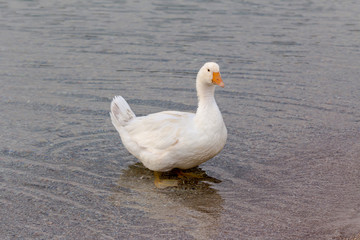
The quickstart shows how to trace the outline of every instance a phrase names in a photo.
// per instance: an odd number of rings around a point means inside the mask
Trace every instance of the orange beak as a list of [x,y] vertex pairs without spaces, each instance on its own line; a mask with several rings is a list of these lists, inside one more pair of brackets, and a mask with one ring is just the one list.
[[225,86],[223,81],[222,80],[219,72],[214,72],[213,74],[213,78],[212,80],[213,84],[219,85],[220,87],[224,88],[224,86]]

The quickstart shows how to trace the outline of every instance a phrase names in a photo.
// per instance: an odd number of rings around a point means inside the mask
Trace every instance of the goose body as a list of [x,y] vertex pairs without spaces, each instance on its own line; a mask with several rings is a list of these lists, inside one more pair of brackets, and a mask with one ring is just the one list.
[[227,131],[220,111],[214,98],[215,84],[224,87],[219,71],[219,66],[215,63],[206,63],[199,71],[196,80],[196,86],[198,98],[198,107],[196,113],[183,112],[177,111],[165,111],[140,117],[136,117],[127,102],[120,96],[115,96],[111,104],[111,110],[110,114],[112,122],[119,134],[124,145],[130,153],[140,160],[145,166],[151,170],[159,172],[164,172],[169,171],[175,168],[183,169],[187,169],[195,167],[217,155],[223,148],[226,142],[227,136]]

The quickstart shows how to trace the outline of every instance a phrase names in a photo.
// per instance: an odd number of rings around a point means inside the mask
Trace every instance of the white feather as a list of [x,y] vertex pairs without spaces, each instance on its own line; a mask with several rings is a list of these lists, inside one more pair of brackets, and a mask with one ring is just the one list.
[[111,105],[111,110],[110,114],[112,121],[113,125],[117,128],[118,128],[125,125],[130,121],[136,117],[135,115],[128,104],[123,97],[119,96],[117,96],[113,98]]
[[215,63],[206,63],[200,70],[197,77],[197,87],[199,102],[199,106],[196,114],[192,113],[173,111],[166,111],[152,114],[142,117],[136,117],[127,103],[121,96],[115,97],[111,104],[111,116],[112,122],[119,133],[125,147],[148,168],[155,171],[168,171],[174,168],[186,169],[194,167],[210,159],[220,152],[225,144],[227,136],[227,131],[222,116],[214,98],[214,90],[215,86],[212,83],[212,72],[218,72],[220,67]]

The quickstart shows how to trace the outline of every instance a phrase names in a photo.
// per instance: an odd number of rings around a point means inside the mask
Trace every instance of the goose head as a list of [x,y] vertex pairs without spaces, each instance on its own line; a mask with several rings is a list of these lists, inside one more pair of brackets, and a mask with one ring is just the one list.
[[221,78],[219,65],[217,63],[213,62],[208,62],[203,65],[203,66],[199,71],[197,77],[197,81],[200,83],[211,86],[212,85],[219,85],[220,87],[224,87],[224,83]]

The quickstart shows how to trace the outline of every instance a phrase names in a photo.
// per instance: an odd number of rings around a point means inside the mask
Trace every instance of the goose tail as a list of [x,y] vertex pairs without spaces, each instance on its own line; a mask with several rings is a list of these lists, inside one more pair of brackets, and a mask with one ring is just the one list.
[[137,117],[136,116],[128,104],[122,96],[115,96],[112,101],[111,104],[111,110],[110,114],[112,122],[112,123],[115,127],[116,128],[122,127],[124,126],[133,119]]

